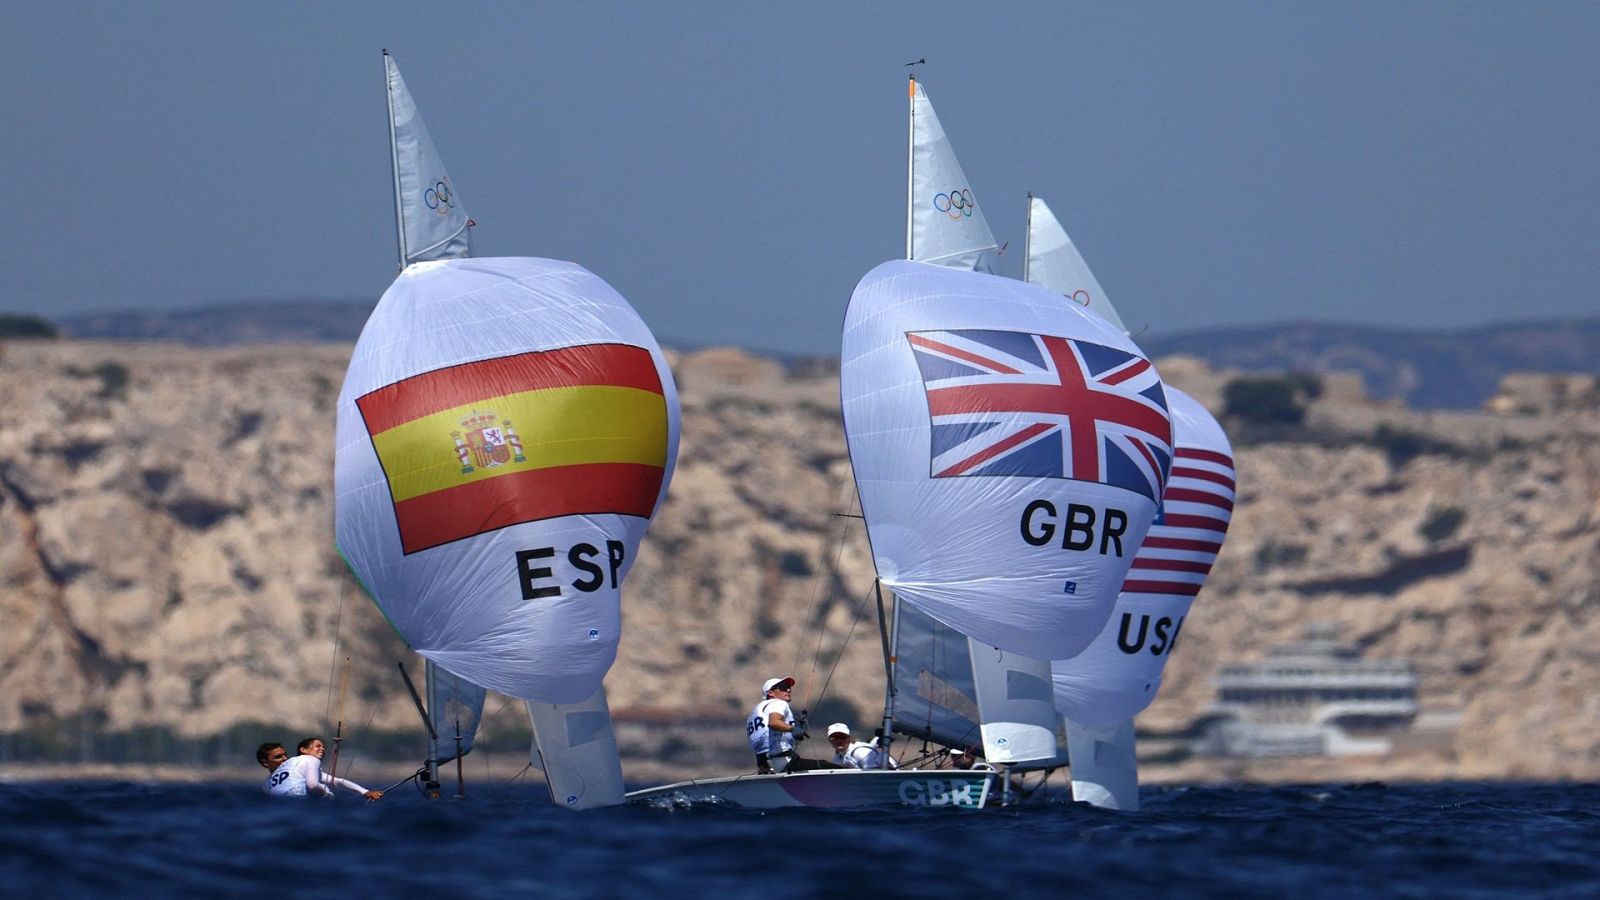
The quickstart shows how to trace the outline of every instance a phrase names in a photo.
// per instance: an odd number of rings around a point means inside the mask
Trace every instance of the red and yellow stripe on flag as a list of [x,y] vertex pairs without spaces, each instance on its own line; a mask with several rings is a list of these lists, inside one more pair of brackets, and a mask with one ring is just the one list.
[[404,552],[408,554],[519,523],[570,515],[610,513],[646,517],[652,513],[665,471],[668,436],[667,406],[655,363],[647,349],[621,344],[594,344],[501,357],[425,372],[374,391],[356,400],[390,487]]

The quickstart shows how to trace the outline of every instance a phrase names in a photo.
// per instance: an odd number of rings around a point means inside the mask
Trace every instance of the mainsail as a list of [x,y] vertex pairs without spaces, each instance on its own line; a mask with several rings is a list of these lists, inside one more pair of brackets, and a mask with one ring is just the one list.
[[956,269],[895,260],[865,275],[851,298],[843,333],[841,389],[846,436],[879,579],[899,597],[952,628],[989,646],[1037,659],[1061,659],[1081,651],[1102,631],[1137,548],[1152,520],[1171,465],[1171,429],[1162,382],[1131,340],[1099,317],[1061,302],[1059,296],[1038,286]]
[[458,190],[446,172],[439,154],[391,55],[384,50],[396,211],[397,235],[401,270],[415,262],[470,256],[470,221]]
[[907,231],[906,259],[972,270],[991,271],[997,245],[976,198],[923,87],[913,77],[910,81],[910,147],[908,164]]
[[1045,286],[1063,295],[1076,304],[1097,313],[1125,333],[1129,331],[1066,231],[1043,200],[1030,194],[1024,266],[1024,280]]

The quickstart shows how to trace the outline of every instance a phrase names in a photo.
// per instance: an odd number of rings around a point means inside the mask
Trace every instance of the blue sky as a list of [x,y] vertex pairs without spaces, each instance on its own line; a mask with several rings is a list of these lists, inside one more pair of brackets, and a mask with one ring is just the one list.
[[479,255],[541,255],[578,261],[620,289],[663,340],[809,352],[834,352],[849,291],[869,268],[904,251],[905,61],[927,58],[919,72],[998,239],[1011,242],[1001,274],[1019,274],[1026,192],[1048,200],[1132,328],[1164,334],[1212,326],[1313,319],[1443,329],[1502,320],[1595,315],[1600,232],[1600,3],[1009,3],[395,3],[55,3],[11,7],[0,69],[0,160],[8,174],[0,310],[51,314],[288,299],[375,300],[393,277],[395,253],[380,49],[392,50],[472,217]]

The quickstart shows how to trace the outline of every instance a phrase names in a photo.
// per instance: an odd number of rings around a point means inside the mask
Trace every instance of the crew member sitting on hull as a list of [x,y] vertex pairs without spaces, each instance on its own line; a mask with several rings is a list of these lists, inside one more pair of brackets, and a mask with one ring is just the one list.
[[797,724],[789,702],[795,681],[792,677],[769,678],[763,685],[763,699],[755,708],[747,721],[747,736],[752,752],[756,755],[758,774],[769,774],[840,768],[847,768],[830,762],[800,758],[795,753],[795,743],[806,737],[804,724]]
[[333,796],[333,787],[340,787],[362,795],[371,802],[383,797],[383,791],[369,790],[350,780],[336,777],[321,770],[321,764],[325,751],[325,743],[319,738],[311,737],[302,741],[297,748],[301,754],[291,758],[280,743],[263,743],[257,750],[257,761],[272,773],[263,785],[264,792],[274,796]]
[[834,763],[850,768],[867,769],[898,768],[898,764],[892,757],[888,757],[875,742],[857,741],[853,739],[848,725],[842,722],[830,725],[827,730],[827,739],[835,750]]

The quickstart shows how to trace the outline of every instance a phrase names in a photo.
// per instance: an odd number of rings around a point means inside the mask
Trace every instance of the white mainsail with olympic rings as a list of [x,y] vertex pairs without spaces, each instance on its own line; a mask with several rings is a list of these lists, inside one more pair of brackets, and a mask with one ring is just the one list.
[[971,270],[992,271],[997,243],[989,228],[977,196],[964,173],[951,144],[922,86],[913,77],[910,82],[910,139],[907,258],[934,264]]
[[1030,195],[1024,267],[1024,280],[1051,288],[1076,304],[1098,314],[1125,333],[1130,332],[1064,228],[1042,199]]
[[398,239],[402,270],[411,263],[470,256],[470,221],[458,190],[446,171],[439,154],[392,56],[384,50],[390,128]]

